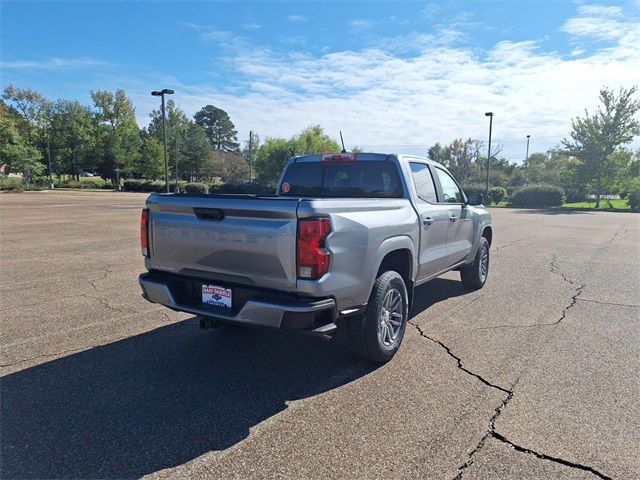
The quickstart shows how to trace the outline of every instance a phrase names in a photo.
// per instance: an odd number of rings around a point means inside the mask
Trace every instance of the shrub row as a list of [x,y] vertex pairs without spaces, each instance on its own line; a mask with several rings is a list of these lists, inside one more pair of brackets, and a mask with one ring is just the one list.
[[[505,200],[507,196],[507,191],[502,187],[496,186],[489,189],[489,200],[493,203],[497,203],[501,202]],[[471,183],[469,184],[462,185],[463,190],[467,196],[471,194],[481,194],[486,197],[486,185],[479,183]],[[485,197],[484,203],[487,204],[487,200]]]
[[0,190],[17,191],[22,191],[24,187],[23,181],[21,178],[9,177],[2,175],[0,178]]
[[510,198],[510,205],[517,207],[544,207],[561,206],[564,202],[564,193],[562,189],[553,185],[543,184],[532,184],[520,188],[514,191]]
[[256,183],[248,183],[246,184],[230,184],[214,185],[210,188],[209,193],[216,194],[243,194],[266,195],[274,195],[276,190],[274,186],[272,186]]
[[156,181],[140,179],[128,179],[123,181],[123,188],[125,191],[138,192],[160,192],[164,190],[164,182],[160,181]]
[[88,178],[84,178],[80,181],[72,180],[60,181],[62,180],[54,180],[54,186],[56,188],[88,189],[113,189],[113,185],[111,181],[103,179],[99,177],[90,177]]

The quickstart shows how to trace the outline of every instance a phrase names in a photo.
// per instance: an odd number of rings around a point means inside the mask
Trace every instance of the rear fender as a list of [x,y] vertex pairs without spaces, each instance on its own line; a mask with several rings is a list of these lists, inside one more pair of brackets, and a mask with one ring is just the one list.
[[[367,298],[372,290],[376,280],[378,271],[385,257],[390,253],[397,250],[407,250],[410,252],[411,260],[411,268],[410,279],[413,284],[415,281],[415,275],[418,270],[417,259],[414,242],[411,237],[403,235],[402,236],[392,237],[383,241],[370,264],[372,269],[369,276],[370,280],[368,285],[367,294]],[[411,289],[411,285],[407,285],[407,290]]]

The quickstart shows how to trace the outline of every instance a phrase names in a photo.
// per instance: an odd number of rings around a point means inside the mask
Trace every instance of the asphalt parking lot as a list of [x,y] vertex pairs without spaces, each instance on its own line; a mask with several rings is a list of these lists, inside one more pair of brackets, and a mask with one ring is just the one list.
[[494,226],[490,277],[484,290],[465,291],[454,272],[420,288],[402,349],[392,362],[379,368],[348,356],[339,338],[332,342],[259,330],[200,330],[193,318],[143,301],[136,280],[143,267],[139,246],[139,213],[146,195],[109,192],[36,192],[0,195],[1,414],[0,418],[1,478],[128,478],[132,477],[261,478],[540,478],[640,478],[640,215],[621,213],[563,212],[493,209]]

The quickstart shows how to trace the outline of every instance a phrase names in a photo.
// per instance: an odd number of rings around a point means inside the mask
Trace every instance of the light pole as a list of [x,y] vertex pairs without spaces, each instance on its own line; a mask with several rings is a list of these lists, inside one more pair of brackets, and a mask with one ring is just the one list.
[[253,140],[253,136],[252,131],[250,131],[249,146],[249,182],[251,185],[252,181],[252,156]]
[[487,201],[490,202],[489,197],[489,188],[490,172],[491,152],[492,126],[493,112],[486,112],[485,115],[490,118],[489,135],[488,147],[487,166],[486,189],[486,193]]
[[160,91],[152,91],[151,94],[153,96],[160,96],[161,98],[162,121],[163,129],[164,158],[165,172],[165,178],[166,192],[169,193],[169,181],[168,166],[167,145],[166,134],[165,95],[170,95],[174,93],[174,90],[170,89],[164,89]]
[[528,161],[528,155],[529,149],[530,135],[526,135],[527,141],[526,151],[526,155],[524,165],[524,182],[526,185],[527,181],[527,174],[526,176]]

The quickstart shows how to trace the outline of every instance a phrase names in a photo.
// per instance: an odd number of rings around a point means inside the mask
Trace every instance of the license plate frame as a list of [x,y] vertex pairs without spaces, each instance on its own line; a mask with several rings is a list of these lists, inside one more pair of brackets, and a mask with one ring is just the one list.
[[201,291],[201,301],[204,305],[227,309],[232,309],[232,300],[233,294],[232,289],[223,287],[218,285],[202,284]]

